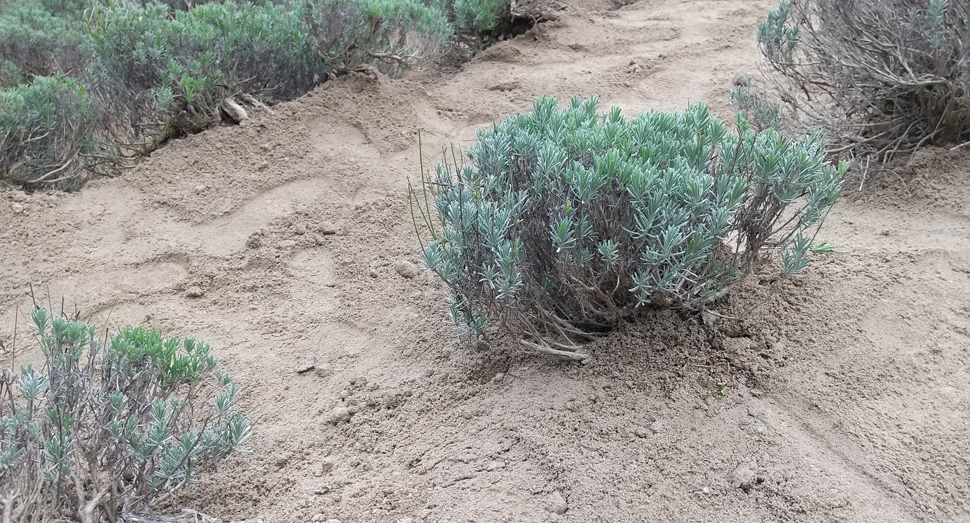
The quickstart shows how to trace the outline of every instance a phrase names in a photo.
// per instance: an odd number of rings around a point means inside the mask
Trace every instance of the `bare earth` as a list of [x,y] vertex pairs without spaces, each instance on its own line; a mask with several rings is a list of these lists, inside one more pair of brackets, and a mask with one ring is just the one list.
[[[603,109],[618,104],[629,115],[651,108],[678,109],[703,100],[721,117],[730,117],[725,96],[739,74],[758,72],[754,25],[775,2],[643,0],[624,8],[575,0],[558,19],[484,52],[455,75],[420,71],[401,81],[348,76],[236,127],[221,128],[172,143],[122,178],[97,180],[75,195],[2,192],[2,334],[9,351],[16,312],[29,306],[28,285],[72,301],[104,325],[143,324],[209,341],[245,390],[243,404],[256,422],[250,453],[230,460],[179,499],[178,504],[227,520],[302,521],[382,522],[703,521],[970,521],[970,151],[925,150],[866,182],[851,180],[821,235],[835,247],[795,280],[780,280],[775,267],[766,267],[713,309],[726,318],[707,330],[694,316],[655,312],[592,345],[592,363],[581,365],[525,354],[508,344],[490,350],[459,345],[445,319],[442,284],[416,268],[418,249],[405,199],[406,177],[417,176],[419,129],[429,153],[450,142],[467,148],[480,127],[529,108],[535,96],[600,95]],[[5,367],[37,358],[21,334],[18,354],[4,354]],[[350,421],[341,421],[337,407],[351,407]]]

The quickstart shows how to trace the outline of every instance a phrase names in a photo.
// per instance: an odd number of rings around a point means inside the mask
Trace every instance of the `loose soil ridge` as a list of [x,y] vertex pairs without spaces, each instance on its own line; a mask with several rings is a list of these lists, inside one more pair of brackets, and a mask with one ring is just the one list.
[[406,178],[417,176],[419,129],[428,152],[450,143],[469,146],[478,128],[527,108],[536,96],[600,95],[603,106],[618,105],[628,114],[652,108],[680,109],[690,102],[706,102],[722,117],[729,116],[725,95],[738,75],[758,72],[753,26],[771,2],[644,0],[614,11],[605,3],[574,1],[558,18],[485,51],[453,76],[419,71],[400,81],[347,76],[249,121],[173,142],[124,177],[97,180],[75,195],[2,192],[0,248],[4,367],[37,358],[35,353],[10,353],[15,312],[29,306],[28,286],[65,296],[105,325],[142,324],[208,340],[245,391],[243,404],[256,423],[251,453],[231,460],[182,497],[178,503],[226,520],[309,521],[315,516],[347,522],[444,521],[970,521],[970,153],[927,149],[863,186],[851,181],[821,235],[835,247],[795,280],[783,280],[767,267],[715,309],[727,318],[710,327],[672,312],[653,314],[592,345],[593,362],[580,366],[506,350],[491,351],[459,345],[445,321],[441,283],[417,270],[417,246],[405,201]]

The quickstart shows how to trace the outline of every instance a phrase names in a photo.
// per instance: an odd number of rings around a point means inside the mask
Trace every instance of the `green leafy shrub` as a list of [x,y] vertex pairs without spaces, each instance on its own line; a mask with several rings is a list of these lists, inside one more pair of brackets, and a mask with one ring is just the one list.
[[[42,3],[22,0],[15,0],[0,8],[0,88],[8,88],[26,82],[34,76],[52,76],[59,74],[79,76],[91,60],[84,23],[76,17],[56,16]],[[51,5],[56,9],[66,9],[71,6]]]
[[501,25],[509,20],[511,4],[509,0],[454,0],[451,4],[451,17],[457,42],[473,51],[477,51],[486,44],[492,35]]
[[337,74],[365,70],[372,67],[389,74],[438,56],[449,42],[453,30],[442,10],[418,0],[303,0],[294,7],[302,12],[310,39],[328,70]]
[[171,17],[167,7],[160,4],[140,5],[122,0],[98,11],[92,30],[95,86],[101,96],[111,103],[113,116],[133,130],[136,137],[166,138],[200,130],[217,118],[221,101],[227,97],[244,92],[280,99],[290,99],[305,93],[318,84],[325,70],[307,38],[298,14],[267,3],[257,5],[231,2],[201,4],[188,11],[177,11]]
[[0,376],[0,484],[2,512],[6,521],[120,521],[122,515],[146,509],[151,502],[195,481],[198,471],[240,450],[250,435],[250,424],[235,405],[240,392],[230,376],[218,372],[208,345],[191,339],[163,338],[158,331],[126,327],[105,343],[94,326],[74,319],[53,316],[44,308],[31,313],[45,361],[40,371],[26,365],[18,376],[5,369]]
[[810,128],[821,128],[837,145],[837,150],[874,154],[885,159],[900,151],[911,151],[927,143],[947,144],[970,140],[970,2],[898,0],[853,1],[831,0],[792,0],[784,2],[758,26],[758,42],[777,87],[778,94],[792,118]]
[[81,18],[85,11],[93,7],[103,0],[21,0],[31,2],[39,2],[47,11],[56,16],[71,18]]
[[[261,100],[288,100],[306,93],[330,76],[356,71],[394,74],[409,66],[423,64],[453,49],[471,49],[482,44],[509,13],[509,0],[300,0],[254,3],[232,0],[12,0],[0,9],[0,89],[10,88],[5,102],[15,111],[1,119],[6,123],[3,146],[9,155],[0,161],[1,175],[28,186],[46,184],[68,189],[78,188],[81,170],[92,165],[121,165],[118,159],[148,154],[167,140],[206,129],[224,116],[226,99],[248,93]],[[36,79],[60,75],[73,77],[77,83]]]
[[192,0],[137,0],[141,5],[146,6],[156,3],[164,4],[168,7],[170,11],[188,11],[199,5],[209,3],[224,3],[226,0],[200,0],[196,1]]
[[425,181],[423,195],[412,190],[412,203],[432,238],[423,251],[425,265],[440,276],[451,288],[450,316],[462,332],[480,336],[490,323],[504,328],[527,347],[578,359],[580,343],[645,306],[698,308],[720,296],[755,266],[766,248],[781,250],[784,271],[793,275],[806,267],[816,232],[839,194],[846,166],[827,165],[820,134],[795,141],[772,129],[754,133],[740,118],[737,136],[699,105],[680,113],[648,112],[626,121],[617,107],[598,115],[596,99],[574,99],[561,111],[553,98],[538,99],[531,114],[514,116],[480,135],[468,155],[471,165],[459,165],[456,159],[437,166],[436,175]]
[[28,187],[39,186],[51,186],[70,190],[79,186],[81,170],[102,161],[98,156],[99,145],[94,135],[98,124],[97,115],[92,106],[90,95],[84,87],[71,77],[57,76],[53,77],[36,77],[31,83],[0,91],[0,177]]

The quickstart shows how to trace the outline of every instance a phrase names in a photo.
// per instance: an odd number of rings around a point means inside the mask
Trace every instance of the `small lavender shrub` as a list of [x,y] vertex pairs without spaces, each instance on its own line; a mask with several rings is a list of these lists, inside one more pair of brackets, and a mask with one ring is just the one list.
[[0,89],[0,179],[8,179],[26,187],[47,186],[70,190],[80,186],[82,169],[92,168],[98,163],[99,153],[106,152],[95,136],[100,116],[87,89],[75,79],[58,74],[53,77],[35,76],[30,84],[21,84],[9,89]]
[[768,76],[788,118],[806,127],[822,129],[840,152],[886,160],[896,153],[912,151],[926,144],[965,144],[970,138],[970,2],[941,0],[883,0],[861,1],[825,0],[785,0],[758,26],[758,42],[768,68]]
[[5,369],[0,376],[0,493],[0,505],[5,521],[120,521],[122,515],[145,510],[152,502],[196,481],[198,472],[240,450],[250,435],[250,424],[235,405],[240,393],[231,377],[216,370],[216,363],[207,344],[188,338],[163,338],[159,331],[126,326],[105,343],[94,326],[74,319],[54,316],[41,307],[31,314],[45,362],[41,370],[25,365],[18,376]]
[[756,133],[739,117],[737,135],[699,104],[679,113],[652,111],[627,120],[616,107],[600,115],[596,100],[575,98],[561,111],[555,99],[542,97],[535,102],[532,113],[514,116],[480,134],[468,155],[471,164],[460,166],[455,158],[436,167],[436,174],[423,182],[424,191],[412,190],[412,204],[431,239],[424,249],[424,263],[451,287],[450,316],[463,333],[481,336],[489,325],[501,326],[527,347],[572,358],[586,357],[576,352],[584,341],[644,307],[655,306],[696,309],[722,295],[754,267],[768,248],[780,251],[783,269],[791,275],[804,269],[823,218],[839,196],[846,165],[827,164],[820,134],[793,141],[772,128]]
[[410,66],[426,63],[441,55],[450,43],[454,28],[450,25],[444,11],[435,4],[414,0],[300,0],[293,9],[302,14],[308,40],[315,47],[320,60],[330,73],[344,74],[354,71],[364,71],[373,68],[387,74],[398,73]]

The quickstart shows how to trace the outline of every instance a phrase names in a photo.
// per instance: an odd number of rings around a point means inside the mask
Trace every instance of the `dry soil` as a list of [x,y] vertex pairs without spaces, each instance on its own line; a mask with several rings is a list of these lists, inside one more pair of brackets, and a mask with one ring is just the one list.
[[479,127],[529,108],[535,96],[595,95],[630,114],[653,108],[678,109],[703,100],[721,117],[730,117],[725,96],[739,75],[758,73],[755,22],[772,7],[771,1],[643,1],[618,9],[604,2],[573,0],[551,21],[485,51],[456,72],[419,71],[397,80],[344,77],[236,127],[223,127],[172,143],[120,178],[95,180],[75,195],[2,191],[0,262],[5,367],[35,358],[23,336],[11,352],[16,310],[29,306],[28,286],[66,298],[105,325],[142,324],[207,340],[246,392],[241,402],[256,424],[250,452],[223,464],[177,502],[224,520],[382,522],[535,522],[970,521],[970,152],[926,149],[865,182],[851,180],[821,234],[836,250],[820,257],[803,275],[789,281],[767,266],[713,309],[727,318],[707,329],[695,318],[670,312],[652,313],[593,344],[589,365],[561,362],[503,345],[489,350],[459,344],[445,320],[443,286],[418,268],[417,245],[406,203],[406,178],[418,174],[418,130],[428,152],[450,143],[467,148]]

